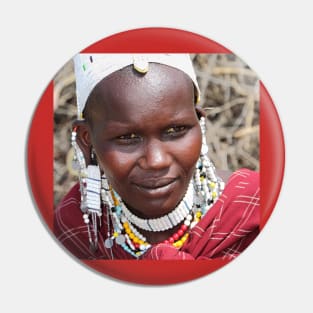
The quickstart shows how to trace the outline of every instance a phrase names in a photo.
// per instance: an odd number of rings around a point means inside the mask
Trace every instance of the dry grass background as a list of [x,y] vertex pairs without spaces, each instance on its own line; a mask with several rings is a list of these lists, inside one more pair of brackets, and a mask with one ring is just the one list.
[[[240,59],[236,56],[231,54],[193,54],[191,55],[201,91],[201,97],[200,106],[206,110],[207,116],[207,140],[210,148],[209,155],[217,168],[234,171],[239,168],[244,167],[255,170],[259,170],[259,81],[256,73],[252,70]],[[56,75],[54,79],[54,201],[56,205],[73,184],[77,183],[77,177],[69,172],[67,165],[69,158],[71,126],[76,117],[75,81],[72,61],[70,60]]]

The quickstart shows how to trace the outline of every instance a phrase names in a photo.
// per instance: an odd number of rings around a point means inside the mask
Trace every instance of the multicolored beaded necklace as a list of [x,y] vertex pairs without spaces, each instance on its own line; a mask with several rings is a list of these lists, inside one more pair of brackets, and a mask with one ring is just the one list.
[[[200,160],[197,164],[195,172],[184,197],[180,203],[173,211],[166,215],[156,219],[141,219],[130,212],[118,194],[110,188],[106,178],[102,178],[102,188],[101,193],[103,205],[107,208],[107,216],[110,216],[113,228],[111,233],[108,228],[107,238],[104,243],[105,248],[112,249],[114,242],[120,246],[128,253],[136,258],[140,258],[152,246],[145,237],[139,230],[140,229],[155,232],[162,231],[173,228],[181,223],[180,229],[162,243],[170,244],[179,250],[188,238],[190,229],[194,227],[208,211],[220,195],[224,188],[224,184],[220,179],[215,176],[215,171],[210,173],[210,170],[213,165],[208,161],[203,163],[204,160]],[[216,181],[212,181],[209,177],[214,179]]]

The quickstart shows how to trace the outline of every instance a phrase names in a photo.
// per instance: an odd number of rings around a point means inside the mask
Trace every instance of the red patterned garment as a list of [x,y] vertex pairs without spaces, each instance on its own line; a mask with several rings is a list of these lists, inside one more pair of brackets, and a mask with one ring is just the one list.
[[[154,245],[140,258],[154,260],[199,260],[219,258],[230,260],[236,257],[255,239],[259,232],[260,216],[260,200],[259,173],[246,169],[241,169],[231,175],[221,196],[196,226],[191,229],[187,240],[180,250],[169,244],[162,243]],[[57,238],[67,250],[80,259],[135,259],[115,243],[112,249],[105,248],[104,243],[107,231],[107,219],[105,209],[102,218],[102,224],[99,230],[99,245],[98,250],[94,252],[89,249],[88,230],[84,223],[80,209],[80,198],[79,185],[76,184],[55,210],[54,231]]]

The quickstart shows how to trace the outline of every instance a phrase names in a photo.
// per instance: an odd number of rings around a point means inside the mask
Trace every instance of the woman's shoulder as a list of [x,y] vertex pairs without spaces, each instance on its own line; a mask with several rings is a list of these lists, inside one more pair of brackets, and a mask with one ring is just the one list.
[[54,231],[58,234],[64,231],[65,227],[67,229],[81,224],[82,214],[80,209],[80,205],[81,201],[80,198],[79,183],[74,185],[57,206],[54,211]]
[[259,172],[246,168],[242,168],[235,171],[230,175],[223,191],[216,204],[212,213],[214,216],[219,216],[221,225],[228,225],[232,225],[230,229],[238,229],[238,234],[242,234],[241,231],[247,232],[252,232],[257,231],[260,223],[260,185]]
[[[97,257],[97,254],[91,251],[89,246],[88,227],[83,220],[82,213],[80,207],[81,201],[80,188],[79,184],[75,184],[71,189],[56,208],[54,213],[54,234],[61,244],[70,252],[75,256],[80,259],[93,259]],[[102,252],[97,253],[102,257]]]

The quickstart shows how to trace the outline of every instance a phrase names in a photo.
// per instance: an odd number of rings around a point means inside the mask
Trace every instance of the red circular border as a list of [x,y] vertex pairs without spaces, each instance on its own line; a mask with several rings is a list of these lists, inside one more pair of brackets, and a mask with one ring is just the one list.
[[[33,117],[29,133],[27,149],[27,163],[29,180],[34,199],[41,214],[51,231],[53,223],[53,115],[53,81],[51,81],[40,100]],[[197,34],[177,29],[167,28],[142,28],[127,31],[116,34],[99,41],[83,50],[83,52],[164,52],[208,53],[232,53],[231,51],[211,40]],[[262,82],[260,82],[260,147],[261,199],[261,229],[264,227],[273,210],[280,192],[284,173],[285,159],[285,148],[282,127],[274,104]],[[225,265],[227,262],[221,259],[201,261],[157,261],[93,260],[81,260],[87,266],[99,272],[121,280],[135,283],[160,285],[184,282],[210,273]]]

